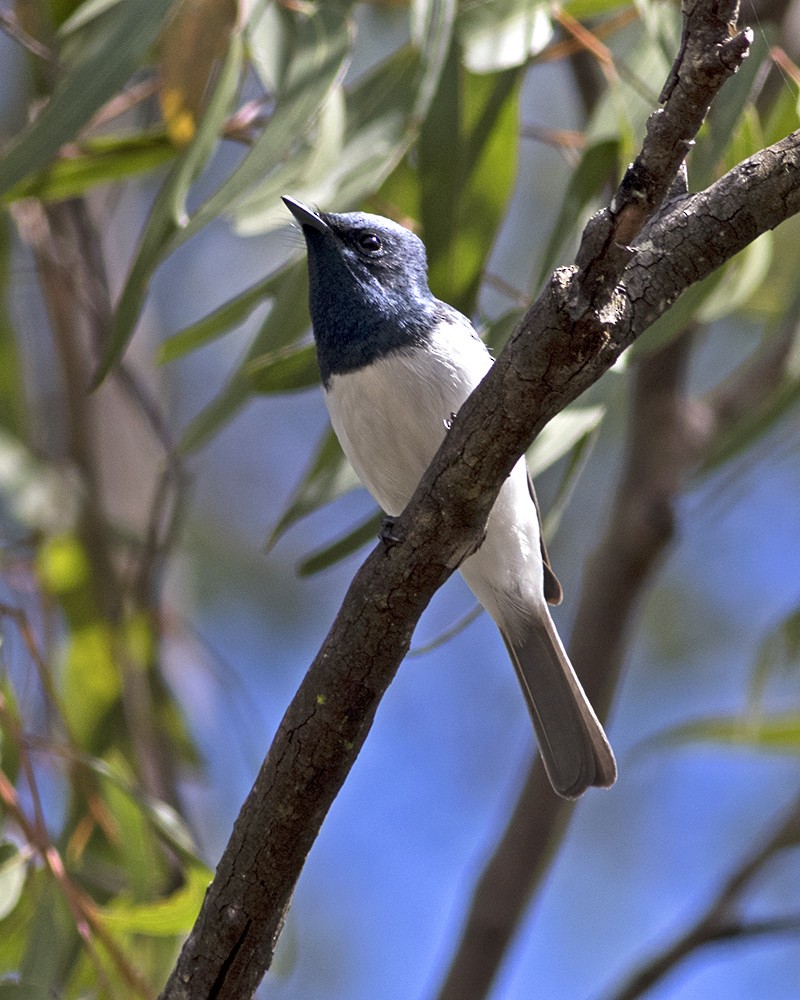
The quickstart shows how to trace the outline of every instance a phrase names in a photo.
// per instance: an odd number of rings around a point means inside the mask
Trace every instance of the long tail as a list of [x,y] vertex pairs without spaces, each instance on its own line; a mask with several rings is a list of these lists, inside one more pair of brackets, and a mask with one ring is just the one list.
[[532,718],[541,757],[551,783],[558,794],[566,798],[577,798],[590,786],[610,787],[616,780],[617,770],[613,751],[573,669],[549,614],[545,612],[543,616],[530,619],[523,635],[512,639],[504,633],[504,638],[517,672]]

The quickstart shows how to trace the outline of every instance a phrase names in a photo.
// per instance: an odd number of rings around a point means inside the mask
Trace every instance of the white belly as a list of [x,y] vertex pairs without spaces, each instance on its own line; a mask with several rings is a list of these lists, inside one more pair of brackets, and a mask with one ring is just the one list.
[[[325,396],[332,424],[344,451],[362,482],[386,513],[395,517],[402,512],[443,440],[451,418],[490,368],[492,361],[484,346],[461,329],[442,326],[436,332],[429,348],[384,357],[358,371],[332,376]],[[480,602],[500,625],[507,627],[533,603],[543,602],[538,520],[528,489],[526,468],[522,458],[503,487],[488,522],[486,538],[477,553],[464,562],[460,570]]]

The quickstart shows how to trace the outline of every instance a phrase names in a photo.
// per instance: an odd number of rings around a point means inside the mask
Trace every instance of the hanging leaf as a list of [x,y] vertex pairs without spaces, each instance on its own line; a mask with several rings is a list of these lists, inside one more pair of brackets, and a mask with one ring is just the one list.
[[238,0],[178,0],[175,11],[161,36],[159,67],[159,100],[167,132],[172,142],[179,147],[186,147],[194,137],[206,106],[210,82],[229,45],[239,15]]
[[315,345],[311,344],[298,347],[289,347],[262,355],[248,363],[244,368],[244,373],[255,391],[261,394],[268,394],[298,391],[318,385],[320,378]]
[[101,382],[112,366],[122,356],[133,333],[141,311],[150,280],[156,268],[167,252],[169,241],[185,223],[186,199],[191,185],[216,145],[221,128],[239,84],[243,53],[241,39],[235,35],[232,40],[212,98],[209,103],[201,124],[192,142],[174,165],[161,187],[151,210],[133,263],[116,308],[109,340],[94,380],[95,387]]
[[312,553],[303,560],[298,567],[298,571],[301,576],[309,576],[319,572],[340,561],[370,542],[376,543],[385,515],[380,513],[369,518],[361,524],[332,543]]
[[730,715],[714,716],[673,727],[653,737],[652,742],[656,744],[679,745],[690,743],[707,743],[747,747],[770,752],[800,754],[800,712],[787,712],[753,716],[747,715]]
[[24,887],[28,870],[28,860],[15,844],[8,842],[0,842],[0,921],[11,913],[16,906]]
[[474,75],[462,67],[458,47],[453,45],[442,73],[438,89],[420,133],[418,149],[421,190],[421,218],[428,255],[430,284],[435,294],[468,315],[474,310],[483,270],[506,210],[516,175],[518,140],[518,103],[521,71],[511,70],[491,76]]
[[605,415],[606,408],[603,404],[584,406],[573,404],[555,416],[542,430],[537,436],[526,455],[529,471],[532,477],[536,477],[570,451],[582,438],[596,430]]
[[325,432],[315,455],[269,538],[267,545],[270,549],[284,533],[298,521],[360,485],[359,479],[347,460],[332,429],[328,428]]
[[72,141],[81,129],[106,100],[116,94],[138,67],[145,53],[156,38],[174,0],[125,0],[106,13],[90,45],[83,46],[80,56],[61,80],[43,111],[21,134],[0,160],[0,196],[29,176],[40,171],[50,163],[64,143]]
[[25,197],[35,197],[45,201],[56,201],[78,196],[99,184],[122,180],[159,167],[175,157],[176,150],[163,131],[150,131],[137,136],[127,137],[101,137],[84,140],[73,149],[62,150],[58,159],[42,171],[25,179],[6,193],[1,202],[6,203]]
[[254,393],[247,371],[248,364],[260,357],[293,342],[306,332],[310,324],[307,305],[307,270],[303,260],[284,270],[280,281],[276,280],[276,292],[271,309],[255,338],[241,366],[236,370],[218,396],[192,421],[184,435],[181,447],[188,451],[194,450],[206,441],[232,418]]
[[286,267],[251,286],[205,317],[166,339],[160,347],[157,356],[157,363],[164,364],[174,360],[208,343],[241,325],[257,307],[276,295],[282,283],[291,284],[296,281],[298,293],[303,299],[307,298],[307,284],[302,284],[307,272],[306,261],[302,260]]
[[531,56],[538,54],[552,39],[554,30],[550,14],[550,5],[542,0],[487,0],[489,1],[465,6],[458,20],[458,36],[463,52],[464,65],[473,73],[490,73],[523,66]]

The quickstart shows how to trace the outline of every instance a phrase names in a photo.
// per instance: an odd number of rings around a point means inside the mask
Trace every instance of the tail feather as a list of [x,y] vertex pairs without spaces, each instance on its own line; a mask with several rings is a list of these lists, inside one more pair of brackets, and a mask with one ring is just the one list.
[[617,775],[615,758],[603,729],[585,695],[549,615],[545,612],[543,616],[530,620],[523,634],[512,638],[503,634],[517,672],[531,715],[543,764],[555,791],[564,798],[576,798],[591,786],[609,787],[615,782]]

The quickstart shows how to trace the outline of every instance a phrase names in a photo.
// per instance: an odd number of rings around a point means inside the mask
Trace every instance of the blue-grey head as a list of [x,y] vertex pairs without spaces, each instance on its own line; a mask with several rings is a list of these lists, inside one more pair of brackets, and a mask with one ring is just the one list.
[[331,376],[360,368],[394,351],[407,350],[423,344],[428,334],[449,308],[434,298],[428,287],[426,251],[422,241],[409,230],[383,217],[359,212],[340,214],[318,212],[291,198],[283,197],[284,201],[301,227],[307,245],[310,286],[309,304],[323,383],[327,384]]

